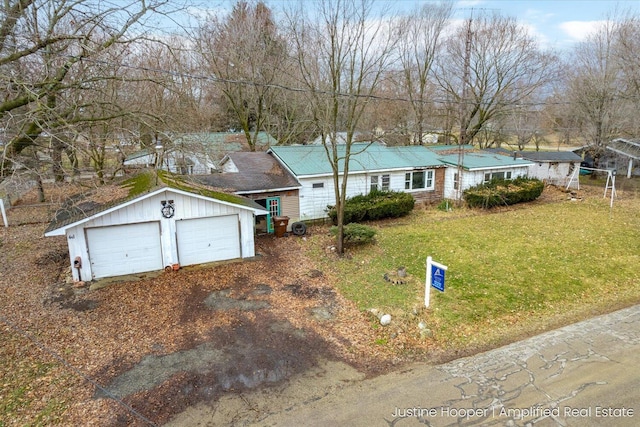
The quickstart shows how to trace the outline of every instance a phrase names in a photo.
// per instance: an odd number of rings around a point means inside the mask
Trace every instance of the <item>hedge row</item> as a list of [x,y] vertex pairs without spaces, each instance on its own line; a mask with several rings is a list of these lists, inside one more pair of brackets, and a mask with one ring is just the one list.
[[[346,200],[344,211],[344,224],[372,220],[377,220],[387,218],[396,218],[406,215],[414,208],[415,202],[414,198],[410,194],[402,192],[373,190],[369,194],[355,196]],[[335,207],[329,205],[329,210],[328,214],[335,225],[337,222],[337,213]]]
[[468,206],[473,207],[491,208],[497,206],[511,205],[534,200],[540,196],[544,188],[544,183],[538,179],[521,177],[513,180],[493,180],[488,183],[479,185],[468,189],[464,191],[464,198]]

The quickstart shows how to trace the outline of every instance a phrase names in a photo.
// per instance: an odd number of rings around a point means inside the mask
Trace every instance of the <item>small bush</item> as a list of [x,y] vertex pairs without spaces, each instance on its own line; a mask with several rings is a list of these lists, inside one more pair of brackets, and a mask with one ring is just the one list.
[[510,205],[535,200],[541,195],[544,188],[544,183],[537,179],[521,177],[513,180],[493,180],[488,183],[479,185],[468,189],[464,191],[464,199],[469,207],[475,207],[490,208],[502,205]]
[[[415,199],[410,194],[402,192],[373,190],[368,195],[358,195],[346,200],[344,211],[344,224],[359,222],[369,220],[377,220],[387,218],[397,218],[408,214],[415,207]],[[335,207],[331,206],[328,213],[334,224],[337,224],[337,213]]]
[[450,200],[446,199],[444,199],[437,205],[437,209],[443,211],[448,212],[453,210],[454,203]]
[[[355,223],[351,223],[344,226],[344,243],[357,244],[365,244],[373,242],[376,234],[376,230],[371,227],[361,224]],[[337,236],[338,232],[338,226],[333,226],[330,230],[333,236]]]

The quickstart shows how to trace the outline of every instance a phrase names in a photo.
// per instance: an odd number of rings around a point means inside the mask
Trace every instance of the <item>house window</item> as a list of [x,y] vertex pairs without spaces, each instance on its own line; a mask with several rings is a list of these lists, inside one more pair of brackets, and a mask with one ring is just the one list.
[[426,171],[417,171],[409,172],[405,173],[405,190],[416,190],[423,189],[430,190],[434,189],[434,170],[428,170]]
[[484,183],[487,183],[494,179],[501,180],[511,180],[512,178],[512,173],[511,171],[507,171],[505,172],[501,172],[485,173],[484,178]]
[[453,186],[454,190],[458,190],[459,176],[457,172],[455,174],[454,172]]
[[324,188],[324,183],[320,182],[322,183],[314,183],[312,184],[312,188],[316,189],[317,188]]
[[383,175],[382,176],[382,187],[381,185],[382,190],[389,190],[390,188],[390,176],[387,174]]
[[374,175],[370,177],[370,191],[379,190],[389,190],[390,186],[390,178],[388,174],[380,176]]

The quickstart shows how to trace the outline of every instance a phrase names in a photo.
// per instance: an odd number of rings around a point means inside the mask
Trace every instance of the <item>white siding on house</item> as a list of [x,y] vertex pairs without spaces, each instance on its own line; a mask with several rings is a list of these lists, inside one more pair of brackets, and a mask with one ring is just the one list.
[[569,182],[572,172],[580,165],[576,163],[560,162],[535,162],[529,169],[529,177],[536,178],[544,181],[547,183],[562,186],[566,186]]
[[[333,180],[332,176],[314,177],[299,177],[299,181],[302,186],[299,193],[300,201],[300,220],[318,219],[327,217],[327,205],[335,205],[335,196]],[[389,190],[403,192],[413,192],[410,190],[405,190],[405,173],[412,170],[397,170],[395,171],[379,171],[354,174],[350,175],[347,184],[347,198],[362,194],[368,194],[371,189],[371,176],[376,176],[389,175]],[[313,188],[314,184],[322,184],[323,186],[319,188]],[[427,169],[434,171],[434,180],[435,178],[435,169]],[[425,191],[423,189],[414,191]]]
[[455,174],[458,174],[458,168],[454,167],[448,167],[445,172],[445,179],[444,198],[455,200],[459,197],[462,197],[462,192],[467,189],[484,183],[486,173],[511,172],[511,179],[527,176],[529,166],[525,166],[521,167],[493,169],[473,170],[475,171],[462,170],[462,176],[461,191],[456,190],[454,187]]
[[329,177],[321,177],[319,178],[300,178],[299,180],[301,187],[299,191],[300,209],[300,220],[323,218],[327,216],[327,205],[331,205],[335,204],[335,194],[333,184],[333,180]]

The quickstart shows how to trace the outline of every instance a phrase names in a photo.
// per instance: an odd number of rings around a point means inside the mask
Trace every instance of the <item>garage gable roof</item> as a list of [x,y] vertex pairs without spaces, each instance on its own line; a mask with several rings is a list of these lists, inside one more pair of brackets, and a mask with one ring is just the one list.
[[160,171],[145,171],[125,180],[118,184],[99,187],[92,191],[74,196],[68,199],[56,213],[53,219],[45,231],[45,236],[64,235],[67,229],[91,220],[167,190],[176,193],[212,201],[252,211],[257,215],[264,215],[268,213],[264,208],[253,201],[244,197],[217,191],[206,186],[184,181],[181,177]]

